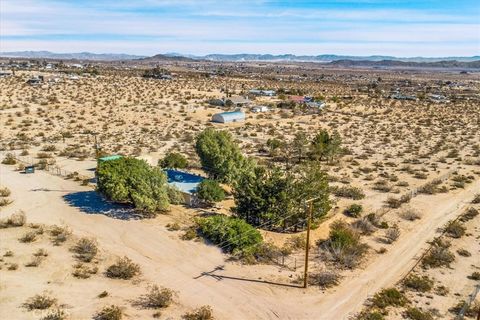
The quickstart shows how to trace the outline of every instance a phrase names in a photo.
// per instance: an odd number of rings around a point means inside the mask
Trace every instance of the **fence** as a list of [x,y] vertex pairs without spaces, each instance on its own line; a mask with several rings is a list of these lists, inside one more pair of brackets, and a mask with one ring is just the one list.
[[40,167],[36,165],[33,157],[25,156],[18,155],[14,153],[11,153],[16,161],[21,163],[24,165],[34,165],[41,170],[43,170],[53,175],[59,176],[64,178],[73,179],[80,181],[90,180],[92,178],[87,176],[79,174],[78,172],[74,172],[63,169],[57,165],[45,163]]
[[[480,284],[476,284],[473,291],[469,296],[469,299],[467,300],[457,316],[456,316],[455,320],[463,320],[466,312],[470,306],[475,300],[477,295],[480,291]],[[477,314],[477,319],[479,319],[480,315],[480,310],[478,316]]]

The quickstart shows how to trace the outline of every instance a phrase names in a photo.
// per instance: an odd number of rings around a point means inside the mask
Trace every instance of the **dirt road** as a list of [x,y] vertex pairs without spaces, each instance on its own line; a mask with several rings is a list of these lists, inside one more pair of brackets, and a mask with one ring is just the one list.
[[[64,223],[72,228],[76,234],[96,237],[101,248],[119,256],[128,256],[141,265],[144,279],[178,290],[180,303],[188,306],[211,305],[219,319],[347,319],[350,314],[359,310],[366,298],[382,288],[393,284],[415,263],[414,258],[420,254],[427,241],[433,238],[438,228],[459,213],[480,189],[480,181],[476,181],[464,190],[433,196],[419,196],[412,200],[412,205],[423,213],[422,220],[412,223],[412,228],[402,234],[399,240],[389,248],[387,253],[375,256],[364,269],[356,271],[333,290],[323,293],[316,288],[305,290],[251,282],[226,279],[220,280],[207,276],[201,276],[203,272],[213,271],[217,266],[225,266],[225,270],[216,273],[232,276],[254,276],[258,278],[267,273],[276,272],[274,268],[267,266],[241,266],[225,262],[225,257],[216,248],[197,242],[179,240],[178,236],[164,229],[165,216],[150,220],[120,220],[101,214],[92,214],[97,195],[91,189],[43,172],[27,175],[14,172],[10,166],[0,165],[0,184],[11,188],[14,203],[0,213],[3,218],[19,209],[26,211],[29,221],[50,224]],[[81,306],[75,306],[73,311],[82,316]]]

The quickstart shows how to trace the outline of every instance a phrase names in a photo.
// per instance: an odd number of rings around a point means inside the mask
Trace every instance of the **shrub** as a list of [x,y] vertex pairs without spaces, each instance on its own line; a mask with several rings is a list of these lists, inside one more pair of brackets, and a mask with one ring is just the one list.
[[469,279],[478,281],[479,279],[480,281],[480,272],[473,272],[472,274],[468,276]]
[[397,198],[393,197],[388,197],[386,201],[387,206],[391,208],[400,208],[402,204],[401,200]]
[[34,242],[36,239],[37,233],[34,231],[30,231],[28,232],[27,232],[22,236],[19,239],[19,241],[23,243],[27,243]]
[[292,250],[304,249],[306,246],[306,238],[304,234],[299,234],[301,235],[295,235],[288,238],[285,243],[285,246]]
[[448,236],[452,237],[453,238],[458,238],[462,237],[465,233],[466,228],[459,222],[458,221],[454,221],[447,226],[445,230]]
[[400,230],[397,225],[393,225],[392,227],[386,230],[385,235],[385,242],[390,244],[394,242],[399,238],[400,234]]
[[45,316],[40,319],[42,320],[63,320],[68,319],[68,314],[63,310],[58,308],[53,310],[52,310]]
[[352,204],[343,212],[347,215],[351,217],[358,218],[363,210],[363,208],[361,205],[357,204]]
[[461,299],[455,306],[450,308],[449,311],[455,314],[456,315],[458,315],[463,308],[466,307],[465,310],[464,316],[468,318],[473,318],[477,316],[480,311],[480,303],[476,301],[471,304],[466,306],[467,305],[465,301]]
[[358,317],[358,320],[383,320],[385,319],[383,314],[377,311],[365,311],[361,313],[360,313]]
[[2,161],[2,164],[9,165],[15,165],[17,162],[14,155],[10,153],[7,153],[5,157]]
[[476,194],[474,197],[473,201],[472,199],[472,204],[479,204],[480,202],[480,194]]
[[182,204],[186,201],[185,200],[183,193],[177,188],[173,186],[168,186],[167,188],[168,200],[169,198],[169,203],[176,205]]
[[404,306],[408,303],[408,299],[399,291],[395,288],[387,288],[375,294],[372,300],[372,305],[378,308],[383,309],[389,306],[393,306],[400,307]]
[[38,267],[41,263],[43,261],[44,257],[40,256],[34,256],[31,261],[25,264],[25,267]]
[[209,306],[203,306],[189,313],[186,313],[181,317],[185,320],[213,320],[214,318],[212,308]]
[[26,216],[24,212],[22,211],[18,211],[6,219],[2,219],[0,222],[0,228],[17,227],[24,226],[26,223]]
[[12,203],[13,201],[7,198],[0,198],[0,207],[3,207],[8,205]]
[[427,276],[419,276],[414,274],[410,274],[403,282],[403,285],[407,288],[420,292],[429,292],[433,287],[434,281],[432,280]]
[[148,291],[145,295],[141,296],[137,303],[142,306],[146,308],[155,308],[153,309],[161,308],[165,308],[169,306],[173,301],[175,294],[173,290],[155,285],[149,287]]
[[4,188],[0,188],[0,197],[8,197],[11,193],[11,191],[6,187]]
[[123,317],[123,312],[121,308],[117,306],[113,305],[109,306],[107,306],[98,312],[97,313],[94,317],[95,320],[121,320]]
[[363,218],[357,220],[352,223],[352,227],[359,231],[361,234],[368,235],[372,234],[376,229],[376,228],[370,221],[367,217],[363,217]]
[[317,285],[323,288],[329,288],[338,285],[340,278],[339,274],[334,272],[327,271],[323,271],[312,275],[309,277],[311,284]]
[[220,201],[224,200],[225,196],[225,192],[224,191],[221,187],[216,181],[208,179],[205,179],[199,184],[197,192],[197,195],[199,199],[204,201],[210,204]]
[[80,279],[86,279],[91,277],[91,275],[96,274],[98,271],[98,267],[94,266],[92,267],[88,267],[88,266],[81,263],[77,263],[79,264],[74,265],[74,269],[72,273],[73,276]]
[[76,243],[71,249],[75,254],[76,252],[75,258],[81,261],[85,262],[89,262],[93,260],[93,259],[96,255],[98,251],[97,243],[94,239],[84,238],[80,238]]
[[215,244],[220,244],[228,252],[234,253],[241,252],[245,253],[253,251],[256,245],[260,244],[263,240],[260,232],[243,220],[238,218],[229,217],[222,215],[217,215],[199,219],[198,224],[203,235]]
[[53,225],[49,231],[50,235],[51,235],[51,239],[55,246],[56,245],[60,245],[66,241],[71,234],[72,233],[70,229],[65,226],[61,226]]
[[416,210],[412,208],[406,208],[399,214],[401,218],[402,218],[406,220],[413,221],[421,218],[421,217],[420,213]]
[[454,254],[446,247],[438,244],[434,244],[428,254],[424,257],[422,261],[422,265],[426,267],[431,267],[433,268],[445,266],[448,267],[455,259]]
[[359,200],[365,198],[365,194],[362,189],[357,187],[341,186],[342,187],[332,188],[332,190],[335,196],[340,197],[347,198],[355,200]]
[[113,278],[124,279],[130,279],[140,273],[140,266],[127,257],[117,259],[115,263],[107,268],[106,273],[107,277]]
[[164,168],[185,169],[188,165],[188,160],[181,154],[173,152],[168,152],[163,159],[159,160],[158,165]]
[[135,208],[146,213],[151,214],[157,211],[165,211],[168,207],[169,201],[167,189],[167,181],[166,174],[159,168],[151,168],[145,161],[132,158],[122,158],[114,160],[100,162],[97,169],[98,190],[110,200],[123,203],[129,203],[134,204]]
[[465,222],[470,220],[477,216],[480,213],[474,208],[469,208],[466,212],[466,213],[461,216],[460,221]]
[[332,244],[332,246],[338,247],[342,247],[353,246],[358,244],[360,236],[351,228],[345,223],[340,221],[337,221],[332,224],[330,229],[329,240]]
[[38,294],[28,299],[23,305],[25,307],[29,310],[43,310],[47,309],[51,307],[57,303],[57,299],[50,296],[48,293],[45,292],[41,294]]
[[431,313],[427,311],[423,311],[415,307],[410,307],[405,311],[405,315],[408,319],[415,320],[432,320],[434,319]]
[[103,291],[96,297],[100,298],[104,298],[108,296],[109,296],[109,293],[107,291]]

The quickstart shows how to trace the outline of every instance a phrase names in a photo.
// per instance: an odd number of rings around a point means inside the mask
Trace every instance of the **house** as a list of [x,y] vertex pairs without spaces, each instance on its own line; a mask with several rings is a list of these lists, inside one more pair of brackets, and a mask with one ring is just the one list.
[[29,79],[28,79],[26,83],[32,85],[37,85],[43,83],[43,77],[39,76],[35,76],[31,78]]
[[312,108],[323,109],[325,106],[326,108],[326,103],[322,101],[313,101],[311,102],[307,102],[307,106]]
[[195,194],[196,194],[199,185],[204,179],[204,177],[190,173],[182,171],[171,169],[166,169],[165,172],[167,175],[167,183],[171,186],[181,191],[184,197],[185,203],[189,205],[194,205],[197,201]]
[[231,104],[234,106],[239,107],[247,105],[248,105],[252,102],[247,98],[246,98],[239,96],[234,96],[236,97],[231,97],[225,100],[225,105]]
[[266,106],[256,106],[252,108],[252,112],[256,113],[265,112],[269,111],[269,108]]
[[437,94],[436,94],[430,94],[429,96],[429,100],[436,103],[446,103],[450,101],[443,95]]
[[235,122],[244,121],[245,119],[245,113],[239,110],[236,111],[226,112],[225,112],[214,114],[212,117],[212,122],[222,123]]
[[249,94],[259,96],[275,96],[276,94],[277,93],[273,90],[267,90],[255,89],[251,89],[253,90],[249,90]]
[[300,96],[292,95],[288,97],[288,100],[299,104],[311,102],[313,101],[313,98],[309,96]]

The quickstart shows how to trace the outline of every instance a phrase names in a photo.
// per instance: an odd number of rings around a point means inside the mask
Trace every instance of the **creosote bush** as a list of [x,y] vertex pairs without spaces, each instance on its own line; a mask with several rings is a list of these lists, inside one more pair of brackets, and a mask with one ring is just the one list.
[[27,220],[26,217],[25,213],[22,211],[18,211],[9,217],[5,219],[1,219],[0,222],[0,228],[19,227],[20,227],[25,225]]
[[428,292],[433,288],[434,282],[434,281],[427,276],[420,276],[415,274],[411,274],[403,281],[403,285],[407,288],[415,291],[422,292]]
[[45,292],[44,293],[35,295],[35,296],[29,298],[23,305],[23,306],[29,310],[43,310],[47,309],[51,307],[57,303],[57,299],[52,297],[49,293]]
[[434,319],[431,313],[427,311],[423,311],[415,307],[410,307],[405,311],[405,315],[408,319],[415,320],[432,320]]
[[97,243],[94,239],[84,238],[80,238],[76,243],[71,249],[75,254],[76,252],[75,258],[83,262],[89,262],[93,260],[93,259],[96,255],[98,251]]
[[458,221],[455,221],[451,223],[446,227],[445,231],[447,234],[449,236],[453,238],[461,238],[465,233],[466,228]]
[[168,307],[174,300],[175,293],[173,290],[155,285],[148,287],[148,292],[140,297],[136,304],[138,304],[145,308],[151,308],[155,309]]
[[185,313],[182,317],[182,319],[187,320],[214,320],[213,311],[211,307],[209,306],[203,306],[191,312]]
[[123,312],[121,308],[115,305],[111,305],[103,308],[99,312],[98,311],[94,317],[95,320],[121,320],[123,317]]
[[119,258],[116,262],[107,268],[106,273],[107,277],[114,278],[123,279],[127,280],[132,278],[140,273],[140,266],[127,257]]
[[408,302],[408,300],[403,293],[402,293],[395,288],[387,288],[375,294],[372,300],[372,305],[380,309],[384,309],[390,306],[400,307],[405,306]]

